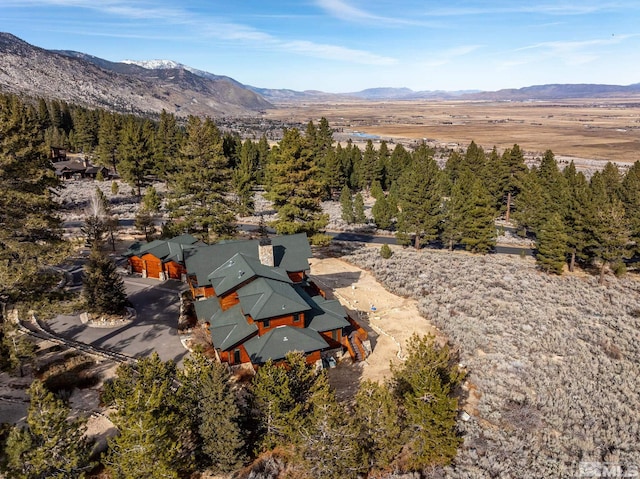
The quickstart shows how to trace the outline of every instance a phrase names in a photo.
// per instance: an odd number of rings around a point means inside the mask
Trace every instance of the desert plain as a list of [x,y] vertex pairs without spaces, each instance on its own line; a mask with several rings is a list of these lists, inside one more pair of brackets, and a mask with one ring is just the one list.
[[357,140],[359,133],[365,137],[396,143],[410,144],[425,140],[438,146],[453,149],[466,147],[472,140],[488,151],[495,146],[500,151],[517,144],[531,156],[540,155],[548,149],[552,150],[561,164],[574,160],[578,167],[588,168],[610,160],[623,166],[640,160],[640,99],[605,98],[601,99],[575,99],[551,101],[417,101],[348,101],[283,103],[265,113],[266,117],[274,120],[303,123],[325,117],[336,131],[334,138],[340,141],[350,136]]

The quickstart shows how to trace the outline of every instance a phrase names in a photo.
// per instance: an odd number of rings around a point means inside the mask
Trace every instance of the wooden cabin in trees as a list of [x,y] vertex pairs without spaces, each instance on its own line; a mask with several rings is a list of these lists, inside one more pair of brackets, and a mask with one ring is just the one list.
[[202,245],[196,238],[188,234],[184,234],[167,240],[157,240],[147,243],[134,243],[127,251],[125,255],[128,259],[129,266],[131,273],[140,273],[144,277],[153,278],[161,280],[174,279],[186,281],[186,269],[184,265],[184,254],[185,250]]
[[232,366],[251,364],[254,368],[270,360],[281,362],[290,351],[302,351],[310,363],[319,363],[325,356],[347,350],[354,359],[364,359],[365,351],[363,343],[367,338],[366,332],[350,317],[339,301],[326,299],[325,293],[312,282],[308,276],[311,251],[305,234],[275,237],[261,244],[258,240],[223,242],[184,250],[187,279],[195,300],[194,305],[199,322],[208,325],[216,355],[219,360]]

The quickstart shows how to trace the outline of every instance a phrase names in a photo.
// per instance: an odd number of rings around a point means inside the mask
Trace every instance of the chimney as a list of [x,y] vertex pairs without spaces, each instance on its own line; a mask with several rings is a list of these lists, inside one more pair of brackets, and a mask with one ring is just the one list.
[[258,247],[259,259],[262,264],[266,266],[275,266],[274,261],[274,255],[273,246],[269,237],[260,239]]

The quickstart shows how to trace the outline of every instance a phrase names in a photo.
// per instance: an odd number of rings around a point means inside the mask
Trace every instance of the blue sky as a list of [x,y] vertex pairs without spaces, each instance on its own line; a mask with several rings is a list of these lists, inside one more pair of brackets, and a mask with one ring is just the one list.
[[42,48],[76,50],[113,61],[171,59],[196,68],[232,77],[241,82],[259,87],[348,92],[374,87],[406,87],[416,90],[448,90],[516,88],[545,83],[593,83],[626,84],[640,83],[640,1],[549,0],[545,2],[513,0],[279,0],[0,0],[0,28]]

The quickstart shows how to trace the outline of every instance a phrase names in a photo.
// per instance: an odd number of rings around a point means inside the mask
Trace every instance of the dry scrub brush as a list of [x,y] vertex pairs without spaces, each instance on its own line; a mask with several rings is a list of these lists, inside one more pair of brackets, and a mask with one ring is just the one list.
[[533,260],[507,256],[479,256],[428,250],[419,252],[399,250],[388,260],[381,259],[378,249],[360,248],[345,259],[369,270],[393,292],[419,299],[420,310],[460,348],[462,360],[470,372],[469,381],[482,393],[478,404],[469,403],[466,409],[475,416],[467,423],[458,423],[466,439],[453,465],[442,472],[447,477],[575,477],[579,461],[600,461],[620,464],[623,468],[640,466],[640,282],[635,278],[612,279],[606,287],[598,286],[597,278],[572,276],[558,277],[536,271]]

